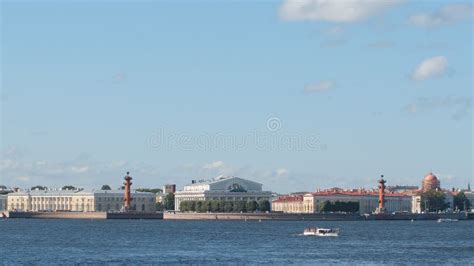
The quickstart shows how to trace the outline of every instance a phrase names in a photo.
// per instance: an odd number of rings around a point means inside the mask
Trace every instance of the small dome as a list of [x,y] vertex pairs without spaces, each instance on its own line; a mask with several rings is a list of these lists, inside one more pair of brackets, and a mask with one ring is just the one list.
[[436,180],[437,182],[438,178],[432,173],[430,173],[424,177],[424,181],[434,181]]

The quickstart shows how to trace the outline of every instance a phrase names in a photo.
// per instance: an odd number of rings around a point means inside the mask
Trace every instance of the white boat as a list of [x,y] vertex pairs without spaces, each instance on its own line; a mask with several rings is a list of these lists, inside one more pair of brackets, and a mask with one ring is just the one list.
[[339,229],[329,229],[313,227],[309,227],[311,228],[305,228],[303,235],[308,236],[335,236],[337,237],[339,233]]
[[459,221],[458,219],[442,218],[441,218],[437,220],[438,223],[447,222],[455,222]]

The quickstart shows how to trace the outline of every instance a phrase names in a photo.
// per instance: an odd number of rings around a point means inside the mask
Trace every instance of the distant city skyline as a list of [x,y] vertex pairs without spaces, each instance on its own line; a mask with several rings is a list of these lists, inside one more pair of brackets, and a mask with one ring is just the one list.
[[27,187],[38,185],[57,187],[70,184],[88,188],[99,188],[105,184],[118,188],[127,170],[134,179],[133,187],[160,187],[164,184],[176,182],[178,190],[193,179],[210,179],[219,175],[232,175],[262,183],[264,189],[282,193],[334,187],[350,188],[375,187],[377,179],[384,173],[388,185],[421,185],[420,181],[429,171],[437,174],[443,188],[464,187],[473,182],[473,131],[472,127],[473,51],[473,4],[469,1],[446,2],[438,1],[334,1],[322,6],[320,0],[307,1],[237,2],[102,2],[38,3],[5,1],[1,2],[1,132],[0,185]]

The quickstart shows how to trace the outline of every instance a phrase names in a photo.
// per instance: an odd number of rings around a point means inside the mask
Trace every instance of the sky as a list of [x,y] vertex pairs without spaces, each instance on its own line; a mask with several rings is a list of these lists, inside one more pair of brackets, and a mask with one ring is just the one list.
[[390,185],[419,185],[424,175],[433,171],[440,179],[443,188],[464,187],[473,182],[473,7],[471,1],[380,1],[364,0],[328,1],[320,0],[290,1],[101,1],[3,1],[1,5],[1,137],[0,184],[26,188],[36,185],[59,187],[69,184],[87,188],[97,188],[104,184],[119,187],[126,172],[130,171],[136,187],[159,187],[166,183],[176,183],[179,189],[193,179],[210,179],[219,175],[232,175],[262,183],[265,189],[281,193],[336,187],[349,188],[376,187],[376,181],[382,173]]

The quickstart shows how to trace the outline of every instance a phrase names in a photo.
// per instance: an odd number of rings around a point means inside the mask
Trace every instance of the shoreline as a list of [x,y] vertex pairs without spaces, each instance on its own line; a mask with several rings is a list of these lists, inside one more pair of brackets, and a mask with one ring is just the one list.
[[280,221],[363,221],[386,220],[437,220],[441,218],[448,219],[468,220],[469,217],[464,213],[423,214],[398,214],[394,215],[390,214],[371,214],[367,215],[355,214],[340,214],[334,213],[330,214],[310,213],[191,213],[169,212],[164,212],[164,220],[240,220],[261,221],[265,220]]
[[121,213],[93,212],[6,212],[6,218],[17,219],[83,219],[100,220],[123,219],[142,219],[165,220],[207,220],[224,221],[226,220],[261,221],[359,221],[392,220],[412,220],[416,221],[423,220],[451,219],[464,220],[474,220],[474,213],[446,213],[438,214],[434,213],[426,214],[368,214],[363,215],[359,214],[349,214],[329,213],[325,214],[315,213],[278,213],[274,212],[266,213],[203,213],[179,212],[133,213],[135,212]]

